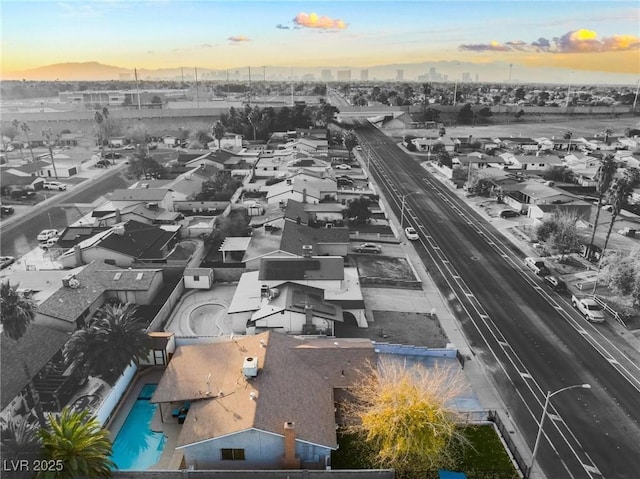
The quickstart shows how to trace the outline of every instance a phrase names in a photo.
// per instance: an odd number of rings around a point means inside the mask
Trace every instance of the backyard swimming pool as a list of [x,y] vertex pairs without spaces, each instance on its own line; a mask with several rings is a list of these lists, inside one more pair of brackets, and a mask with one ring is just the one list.
[[158,461],[162,453],[166,439],[164,434],[152,431],[150,427],[152,418],[158,406],[149,401],[158,384],[145,384],[142,389],[113,443],[111,458],[119,470],[146,470]]

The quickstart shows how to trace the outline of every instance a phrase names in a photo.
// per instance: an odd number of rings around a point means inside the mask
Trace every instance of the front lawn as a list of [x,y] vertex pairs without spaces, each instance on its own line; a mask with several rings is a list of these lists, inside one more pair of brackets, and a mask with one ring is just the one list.
[[[490,477],[494,479],[515,479],[519,476],[494,428],[489,425],[468,425],[463,427],[463,433],[468,442],[466,446],[456,445],[454,455],[460,459],[455,467],[449,469],[465,473],[469,479],[477,479]],[[372,450],[353,433],[338,432],[338,450],[332,453],[331,459],[332,469],[373,469],[377,468],[371,458]],[[431,471],[407,472],[397,476],[407,479],[418,478],[438,478],[438,470]]]

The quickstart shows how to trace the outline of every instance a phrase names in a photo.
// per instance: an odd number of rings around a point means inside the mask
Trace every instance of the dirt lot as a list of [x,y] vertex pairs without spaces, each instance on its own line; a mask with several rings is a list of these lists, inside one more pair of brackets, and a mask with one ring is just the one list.
[[406,259],[402,258],[374,255],[358,255],[354,257],[360,277],[369,278],[383,278],[389,280],[412,281],[416,281],[416,278]]
[[[627,127],[640,127],[640,120],[636,118],[599,118],[581,119],[574,117],[568,117],[563,121],[538,121],[534,123],[521,122],[523,123],[497,124],[486,126],[468,126],[446,127],[447,136],[459,137],[467,137],[471,135],[478,137],[514,136],[530,137],[551,136],[559,137],[563,136],[565,132],[570,131],[574,134],[574,138],[582,136],[591,136],[601,133],[604,128],[609,128],[613,131],[613,135],[622,135]],[[400,137],[404,134],[410,134],[418,136],[432,136],[435,130],[403,129],[382,129],[389,136]]]

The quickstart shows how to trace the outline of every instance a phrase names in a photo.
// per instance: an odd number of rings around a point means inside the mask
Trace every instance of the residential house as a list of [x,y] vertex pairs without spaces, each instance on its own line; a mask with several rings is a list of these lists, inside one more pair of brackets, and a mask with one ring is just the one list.
[[305,203],[317,203],[328,200],[335,201],[337,193],[337,184],[334,179],[324,178],[318,178],[305,174],[301,174],[288,178],[283,181],[267,187],[267,203],[274,203],[282,202],[285,205],[287,200],[292,199]]
[[508,151],[517,152],[521,151],[526,153],[530,153],[538,151],[539,147],[539,143],[534,139],[526,137],[500,137],[496,139],[497,144],[498,142],[499,147],[507,149]]
[[144,203],[146,204],[151,203],[155,205],[159,208],[172,211],[173,209],[173,203],[171,193],[168,189],[162,188],[152,188],[143,187],[139,188],[117,189],[112,192],[111,199],[111,203],[115,209],[122,209],[128,206]]
[[35,322],[53,329],[71,332],[84,326],[89,318],[109,299],[115,299],[122,303],[130,303],[140,305],[151,304],[164,285],[162,271],[158,269],[123,269],[97,261],[91,261],[82,271],[75,273],[70,273],[63,279],[59,289],[38,306]]
[[558,156],[552,155],[540,155],[537,154],[533,155],[512,155],[504,159],[506,164],[505,168],[512,170],[542,171],[549,167],[556,166],[562,166],[562,161]]
[[56,242],[56,247],[66,250],[73,247],[77,244],[90,238],[97,234],[109,230],[109,226],[78,225],[74,226],[72,225],[65,228],[59,236]]
[[515,184],[507,185],[503,186],[504,195],[503,199],[505,203],[520,212],[527,213],[531,205],[558,205],[570,203],[585,204],[590,204],[581,201],[579,197],[570,194],[539,181],[531,180]]
[[75,245],[73,249],[67,251],[58,257],[58,262],[64,267],[74,267],[94,261],[102,261],[108,264],[124,267],[129,267],[136,263],[167,263],[177,243],[178,231],[168,231],[159,227],[138,222],[133,219],[114,226],[108,230],[97,234]]
[[310,137],[306,137],[293,140],[288,142],[283,145],[279,145],[279,149],[308,152],[310,154],[320,154],[328,152],[328,141],[325,139],[315,139]]
[[432,152],[436,145],[444,145],[444,147],[447,152],[451,152],[455,151],[456,145],[452,139],[447,137],[434,137],[430,138],[415,138],[410,141],[416,146],[418,151]]
[[165,146],[172,147],[186,146],[186,142],[189,136],[188,130],[177,129],[179,130],[167,130],[160,132],[154,134],[153,136],[159,139]]
[[93,216],[95,217],[94,226],[111,227],[123,222],[134,220],[140,223],[159,225],[179,225],[185,216],[179,211],[169,211],[155,206],[155,203],[141,203],[128,206],[121,209],[114,209],[112,205],[105,205],[98,210],[94,210]]
[[329,223],[336,225],[342,225],[343,219],[343,213],[346,208],[346,206],[340,203],[326,202],[327,203],[307,204],[303,203],[303,207],[312,222]]
[[219,146],[220,149],[231,150],[236,151],[241,149],[243,145],[243,136],[239,134],[226,132],[220,142],[220,144],[217,139],[215,139],[207,144],[208,148],[217,150]]
[[[52,328],[40,324],[30,323],[19,342],[11,339],[5,333],[1,334],[0,357],[2,368],[0,395],[0,418],[7,420],[15,416],[27,416],[33,406],[27,402],[26,387],[53,358],[60,354],[69,337],[68,331]],[[25,375],[25,370],[30,371],[31,377]],[[39,382],[34,381],[38,392]],[[64,401],[64,396],[58,399]],[[44,398],[40,395],[41,403]]]
[[533,204],[528,207],[528,217],[534,220],[533,225],[536,226],[547,220],[552,219],[556,213],[565,214],[571,217],[575,217],[580,220],[587,222],[589,221],[593,207],[591,203],[577,200],[572,202],[559,204]]
[[349,231],[347,227],[315,228],[307,226],[290,221],[286,221],[282,233],[279,250],[302,256],[308,253],[304,246],[311,246],[311,250],[314,255],[322,256],[325,255],[346,257],[348,253],[348,247],[350,242]]
[[179,431],[176,449],[184,454],[185,467],[197,469],[325,469],[332,450],[337,449],[335,396],[333,392],[351,387],[358,379],[358,373],[376,360],[372,342],[364,340],[302,339],[271,332],[254,336],[242,337],[213,343],[178,347],[152,397],[152,403],[159,403],[164,422],[173,422],[170,411],[188,401],[190,405]]

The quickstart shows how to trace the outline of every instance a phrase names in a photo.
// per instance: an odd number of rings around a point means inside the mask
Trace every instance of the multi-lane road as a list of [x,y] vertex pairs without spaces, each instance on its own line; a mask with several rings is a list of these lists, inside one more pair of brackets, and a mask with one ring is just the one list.
[[536,461],[547,478],[640,478],[640,367],[635,359],[616,346],[606,325],[595,325],[587,322],[572,309],[566,298],[551,292],[522,265],[523,255],[478,214],[404,152],[388,137],[365,122],[359,122],[356,131],[372,174],[395,211],[399,214],[404,197],[405,225],[410,224],[420,233],[420,241],[413,244],[456,315],[476,359],[483,362],[518,428],[532,451],[547,391],[588,383],[592,389],[574,388],[555,395],[550,402]]

